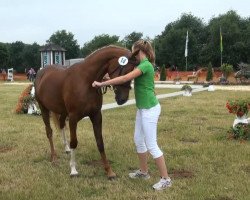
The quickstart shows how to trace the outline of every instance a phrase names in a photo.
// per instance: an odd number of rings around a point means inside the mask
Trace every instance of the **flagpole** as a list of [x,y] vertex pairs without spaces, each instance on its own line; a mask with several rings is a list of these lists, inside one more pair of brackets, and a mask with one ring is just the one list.
[[187,33],[186,37],[185,50],[185,55],[184,53],[186,60],[186,72],[187,70],[187,64],[188,50],[188,30]]
[[186,72],[187,70],[187,55],[186,57]]
[[222,65],[222,57],[223,47],[222,44],[223,46],[222,41],[222,35],[221,26],[220,28],[220,45],[221,59],[221,67]]
[[221,67],[222,65],[222,50],[221,52]]

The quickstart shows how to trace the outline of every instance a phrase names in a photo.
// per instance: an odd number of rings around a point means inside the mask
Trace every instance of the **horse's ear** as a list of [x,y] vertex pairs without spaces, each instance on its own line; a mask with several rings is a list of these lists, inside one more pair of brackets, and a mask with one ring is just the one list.
[[140,50],[139,49],[135,51],[131,56],[131,58],[135,58],[135,56],[137,56]]
[[131,63],[136,66],[139,64],[139,60],[137,59],[136,58],[136,57],[138,54],[140,50],[136,50],[134,53],[133,52],[129,58],[130,63]]

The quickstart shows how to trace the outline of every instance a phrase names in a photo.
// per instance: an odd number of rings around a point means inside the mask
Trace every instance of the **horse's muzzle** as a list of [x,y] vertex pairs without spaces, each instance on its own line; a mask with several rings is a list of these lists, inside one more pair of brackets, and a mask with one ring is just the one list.
[[123,99],[115,98],[118,105],[122,105],[127,102],[127,99]]

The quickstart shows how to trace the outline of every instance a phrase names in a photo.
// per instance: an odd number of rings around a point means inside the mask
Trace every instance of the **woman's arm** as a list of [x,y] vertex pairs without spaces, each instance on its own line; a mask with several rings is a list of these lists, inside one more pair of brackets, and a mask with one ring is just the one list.
[[131,72],[125,75],[114,78],[103,82],[100,82],[94,81],[92,84],[93,87],[98,87],[110,85],[117,85],[122,84],[131,80],[132,80],[137,77],[141,75],[142,74],[141,70],[140,70],[136,68],[137,69],[135,69]]

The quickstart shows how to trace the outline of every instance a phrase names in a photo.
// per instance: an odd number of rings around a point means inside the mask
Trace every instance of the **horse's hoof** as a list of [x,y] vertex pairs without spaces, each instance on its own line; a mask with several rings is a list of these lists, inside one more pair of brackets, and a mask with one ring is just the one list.
[[57,158],[58,157],[51,157],[51,159],[50,160],[53,166],[58,166],[59,162]]
[[67,154],[70,154],[70,150],[65,150],[66,155]]
[[117,177],[115,176],[110,176],[109,175],[108,180],[112,181],[116,180]]
[[70,174],[71,179],[72,178],[77,177],[79,177],[79,174],[77,173],[75,174]]
[[59,161],[58,160],[55,160],[51,161],[51,162],[54,167],[57,167],[59,165]]
[[70,177],[78,177],[79,175],[79,174],[76,170],[75,168],[71,170]]
[[67,154],[71,152],[70,148],[67,146],[65,148],[65,153]]

